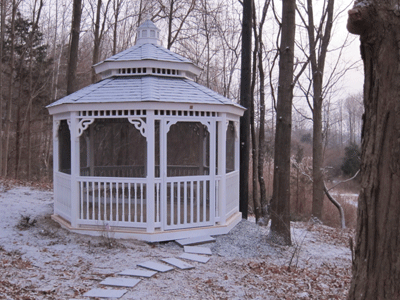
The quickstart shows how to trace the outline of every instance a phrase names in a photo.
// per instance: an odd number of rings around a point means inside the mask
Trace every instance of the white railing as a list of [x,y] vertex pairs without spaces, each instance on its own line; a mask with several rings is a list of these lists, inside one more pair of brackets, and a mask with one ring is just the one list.
[[163,215],[165,217],[164,230],[176,229],[198,227],[203,226],[214,225],[214,214],[215,210],[214,205],[214,196],[211,192],[212,188],[211,183],[210,176],[195,176],[191,177],[168,177],[166,180],[166,187],[164,191],[164,199],[166,200],[163,204]]
[[[147,220],[147,188],[146,179],[138,178],[110,178],[88,177],[78,177],[79,193],[79,208],[78,223],[86,225],[104,225],[123,227],[131,227],[146,228]],[[160,182],[156,182],[154,186],[154,212],[150,214],[154,216],[155,227],[160,227]]]
[[54,213],[71,222],[71,175],[60,172],[55,172],[54,181],[54,186],[56,187],[54,191]]
[[238,207],[239,201],[239,171],[234,171],[226,175],[226,197],[225,195],[226,203],[226,218],[227,218],[236,212],[239,211],[239,205]]

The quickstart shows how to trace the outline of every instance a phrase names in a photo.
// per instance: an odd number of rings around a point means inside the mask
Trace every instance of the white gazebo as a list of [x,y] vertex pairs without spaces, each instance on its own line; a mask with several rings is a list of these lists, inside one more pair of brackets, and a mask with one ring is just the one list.
[[53,118],[54,146],[54,210],[53,219],[71,231],[99,236],[109,230],[115,238],[135,238],[152,242],[206,235],[225,234],[240,221],[239,199],[239,119],[245,108],[192,81],[202,70],[187,59],[159,45],[159,30],[151,21],[147,21],[138,28],[138,36],[136,45],[95,65],[94,70],[101,76],[102,80],[57,101],[47,107]]

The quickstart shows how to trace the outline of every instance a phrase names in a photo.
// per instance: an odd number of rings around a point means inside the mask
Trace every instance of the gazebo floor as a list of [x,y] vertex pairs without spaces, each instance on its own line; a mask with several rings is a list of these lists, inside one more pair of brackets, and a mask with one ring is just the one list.
[[99,226],[91,225],[81,225],[77,228],[72,227],[71,223],[55,213],[50,217],[64,228],[72,232],[96,236],[106,236],[110,238],[123,239],[136,239],[151,242],[158,242],[208,235],[219,235],[226,234],[236,225],[241,221],[242,217],[240,212],[237,212],[229,217],[224,225],[217,224],[213,226],[208,226],[168,230],[163,231],[159,228],[156,228],[154,232],[147,232],[146,228],[129,227],[120,227],[114,226],[111,230],[106,231],[103,225]]

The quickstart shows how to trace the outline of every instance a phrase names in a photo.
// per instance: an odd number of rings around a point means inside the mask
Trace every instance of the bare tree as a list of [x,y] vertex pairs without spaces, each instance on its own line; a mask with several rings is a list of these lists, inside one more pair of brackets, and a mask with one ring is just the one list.
[[[249,109],[251,105],[251,67],[252,23],[252,10],[253,0],[243,0],[242,43],[241,83],[240,96],[240,104],[245,108]],[[248,197],[249,189],[248,185],[249,167],[250,131],[250,113],[248,109],[241,118],[240,129],[240,210],[244,219],[247,219],[248,213]]]
[[3,48],[4,34],[5,28],[6,6],[6,2],[7,1],[3,0],[1,1],[0,24],[0,177],[3,173],[3,157],[4,153],[3,148]]
[[82,11],[82,0],[74,0],[73,5],[73,13],[71,29],[71,37],[69,57],[68,65],[67,78],[67,94],[73,93],[76,89],[76,82],[75,84],[77,66],[78,62],[79,39],[80,31],[80,27]]
[[364,64],[365,79],[364,84],[364,101],[365,113],[363,119],[361,166],[361,190],[358,201],[358,212],[353,269],[353,275],[348,299],[400,299],[400,265],[399,261],[400,245],[399,241],[400,229],[400,114],[399,96],[400,92],[400,9],[398,0],[379,1],[375,0],[368,1],[356,1],[354,7],[349,11],[349,15],[347,28],[351,33],[360,35],[361,47],[361,53]]
[[290,157],[292,113],[293,87],[294,81],[293,74],[295,28],[296,0],[282,0],[282,21],[281,26],[282,30],[281,41],[279,51],[280,58],[279,65],[279,81],[277,105],[276,125],[275,146],[273,192],[272,202],[270,207],[271,211],[271,228],[270,237],[277,243],[285,245],[291,245],[290,218]]
[[12,9],[10,36],[11,49],[10,52],[10,66],[9,83],[9,87],[7,107],[6,125],[5,132],[5,145],[3,160],[3,176],[7,177],[8,171],[9,149],[10,140],[10,136],[12,116],[13,92],[12,86],[13,86],[15,71],[14,51],[15,29],[15,21],[18,5],[19,3],[16,2],[16,0],[12,0]]
[[323,201],[324,197],[323,166],[322,120],[323,98],[323,77],[325,66],[326,57],[330,40],[333,23],[334,0],[325,0],[323,4],[323,10],[317,27],[314,20],[313,0],[307,0],[306,4],[302,5],[306,13],[306,17],[304,19],[299,9],[298,11],[303,23],[307,30],[309,45],[309,58],[311,67],[313,94],[313,104],[312,108],[313,122],[313,192],[312,215],[318,219],[322,219]]
[[[94,65],[99,62],[100,49],[100,45],[102,40],[105,29],[107,12],[108,12],[108,8],[111,1],[112,0],[108,0],[105,7],[104,12],[103,20],[101,24],[101,28],[100,29],[101,13],[101,9],[103,5],[102,0],[97,0],[96,13],[96,15],[94,25],[94,42],[93,53],[92,64]],[[96,74],[93,68],[92,70],[92,83],[96,83]]]

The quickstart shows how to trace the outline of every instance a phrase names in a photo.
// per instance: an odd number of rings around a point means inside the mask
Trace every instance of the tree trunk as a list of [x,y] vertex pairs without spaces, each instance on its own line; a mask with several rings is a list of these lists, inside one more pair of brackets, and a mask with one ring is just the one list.
[[251,50],[252,40],[251,36],[252,26],[252,0],[244,0],[243,5],[242,41],[242,52],[241,75],[240,104],[247,109],[241,119],[240,128],[240,210],[242,213],[242,218],[247,219],[248,211],[248,195],[249,189],[248,184],[249,166],[250,122],[250,111],[249,113],[251,97]]
[[271,207],[271,229],[270,238],[275,242],[284,245],[291,245],[290,218],[290,159],[291,137],[291,128],[292,122],[291,118],[293,94],[293,71],[294,51],[296,0],[282,0],[282,32],[280,48],[279,75],[279,81],[277,106],[274,169],[273,192]]
[[265,182],[264,177],[264,165],[266,148],[265,141],[265,80],[265,76],[263,66],[263,44],[262,40],[263,27],[270,2],[270,0],[266,0],[264,4],[259,30],[258,45],[259,43],[258,54],[258,65],[260,80],[260,119],[259,138],[258,161],[258,181],[260,188],[260,212],[262,212],[261,206],[267,204],[267,195]]
[[[101,12],[102,0],[98,0],[97,3],[96,18],[94,26],[95,30],[94,31],[94,44],[92,61],[92,65],[94,65],[99,61],[100,43],[100,14]],[[94,68],[92,68],[92,80],[91,78],[92,83],[96,83],[96,74]]]
[[[323,76],[326,56],[330,40],[333,21],[334,0],[327,0],[326,10],[322,15],[320,24],[325,24],[325,29],[322,34],[322,28],[319,28],[319,36],[315,37],[315,28],[313,12],[313,5],[312,0],[307,0],[308,20],[308,24],[307,25],[310,48],[310,59],[312,72],[313,88],[313,192],[312,215],[320,220],[322,219],[324,192],[323,169],[323,154],[322,131],[322,115],[323,93]],[[320,40],[320,42],[317,48],[317,41]],[[325,15],[327,15],[326,21],[324,23]]]
[[355,245],[355,257],[353,267],[353,275],[348,299],[400,299],[400,172],[400,28],[400,14],[398,1],[372,1],[356,3],[353,9],[349,11],[348,30],[352,33],[360,35],[362,57],[364,64],[365,79],[364,84],[364,99],[365,113],[363,118],[361,168],[361,189],[358,202],[358,215]]
[[69,58],[68,68],[67,75],[67,93],[68,95],[76,91],[77,87],[76,86],[76,76],[78,59],[79,41],[80,28],[82,8],[82,0],[74,0],[73,5],[73,15],[71,29],[71,40]]
[[1,1],[0,23],[0,176],[2,175],[3,169],[3,157],[4,153],[3,148],[3,62],[3,43],[4,39],[5,23],[5,0]]
[[8,169],[9,147],[10,139],[10,135],[12,116],[13,90],[15,65],[14,67],[14,52],[15,44],[14,46],[15,34],[15,18],[17,10],[17,5],[15,0],[13,0],[12,5],[12,9],[11,32],[11,46],[10,71],[9,86],[8,101],[6,121],[5,136],[5,145],[3,161],[3,176],[7,178]]
[[257,145],[256,123],[255,118],[255,102],[254,93],[256,84],[257,64],[257,54],[259,45],[259,41],[256,26],[256,17],[255,8],[253,4],[252,11],[252,17],[253,15],[252,25],[254,37],[254,47],[252,61],[252,69],[251,92],[251,96],[250,121],[251,139],[252,147],[252,187],[253,209],[257,224],[262,216],[262,213],[260,199],[258,192],[258,183],[257,179],[258,175],[258,165],[259,149]]

